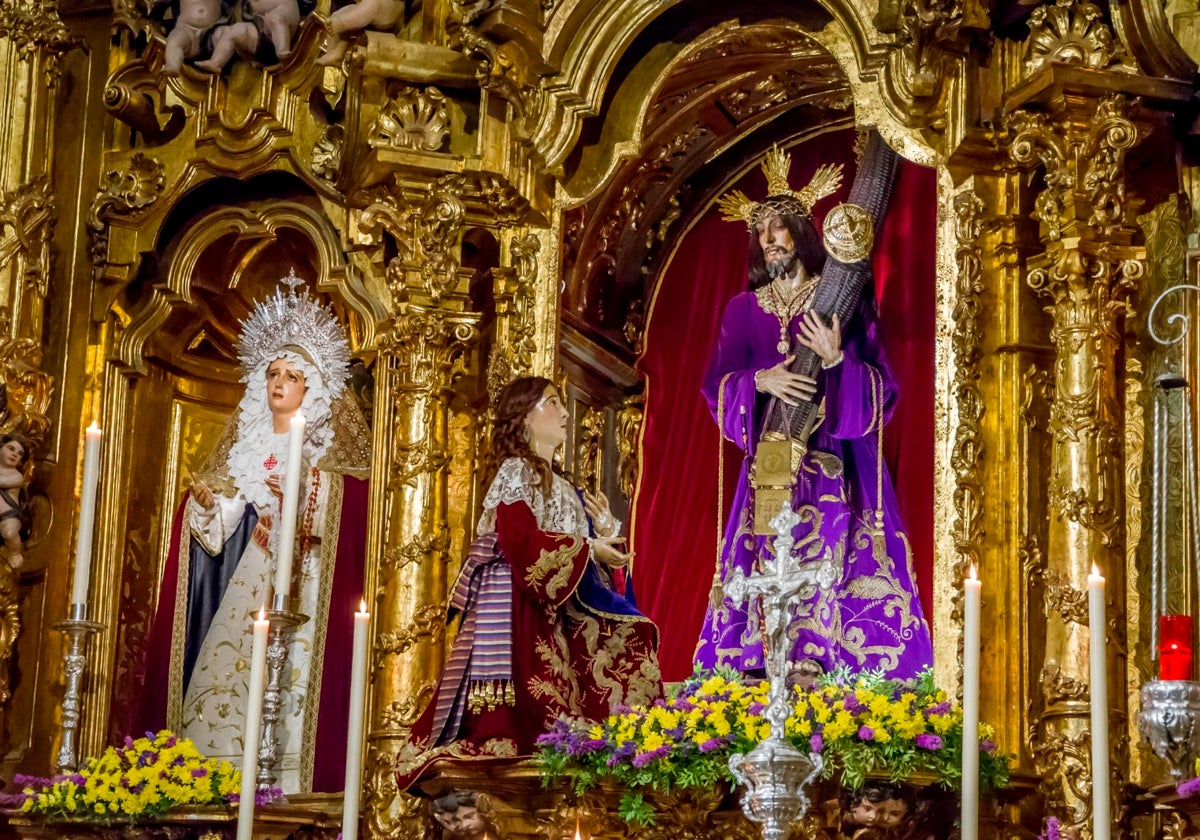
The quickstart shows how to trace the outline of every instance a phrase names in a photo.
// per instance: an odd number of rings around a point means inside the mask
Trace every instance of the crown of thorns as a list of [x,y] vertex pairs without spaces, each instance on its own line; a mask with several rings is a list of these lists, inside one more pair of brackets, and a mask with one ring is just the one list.
[[826,164],[819,167],[807,185],[798,191],[793,191],[789,185],[790,157],[774,145],[761,166],[767,180],[767,198],[760,202],[753,201],[739,190],[732,191],[718,200],[717,204],[724,218],[729,221],[744,221],[751,229],[763,218],[773,215],[795,215],[810,217],[815,203],[836,191],[842,182],[842,165]]

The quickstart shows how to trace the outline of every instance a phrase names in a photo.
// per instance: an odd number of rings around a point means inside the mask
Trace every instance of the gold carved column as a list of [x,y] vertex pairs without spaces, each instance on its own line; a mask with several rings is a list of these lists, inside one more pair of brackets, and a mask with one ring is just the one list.
[[[1049,427],[1052,443],[1047,485],[1049,516],[1041,582],[1044,588],[1045,643],[1039,676],[1041,707],[1030,734],[1033,757],[1049,810],[1062,818],[1076,836],[1090,837],[1092,769],[1090,751],[1087,577],[1094,563],[1107,578],[1107,636],[1112,790],[1119,794],[1125,779],[1129,745],[1125,721],[1125,498],[1123,469],[1125,413],[1119,382],[1125,300],[1144,273],[1143,249],[1135,246],[1135,214],[1125,190],[1126,155],[1154,132],[1153,114],[1119,93],[1072,89],[1070,74],[1052,66],[1043,71],[1040,85],[1029,84],[1019,90],[1039,90],[1026,101],[1010,97],[1010,130],[1010,153],[1016,163],[1044,168],[1044,186],[1036,197],[1033,214],[1039,223],[1043,251],[1027,261],[1027,284],[1042,298],[1051,317],[1050,337],[1055,355],[1050,392]],[[1119,89],[1119,76],[1113,74],[1104,88]],[[1116,821],[1122,815],[1118,804],[1112,812]]]
[[393,767],[414,723],[433,696],[445,652],[445,604],[451,548],[448,514],[448,469],[452,456],[450,425],[452,405],[464,401],[457,389],[464,374],[475,373],[479,315],[471,310],[468,294],[472,273],[459,265],[465,208],[461,175],[442,175],[424,191],[398,189],[395,196],[369,206],[359,218],[362,229],[370,235],[386,230],[401,251],[383,270],[394,302],[393,315],[377,345],[372,498],[372,520],[383,524],[371,537],[382,543],[368,546],[369,555],[381,558],[366,589],[374,594],[373,685],[364,799],[368,831],[372,837],[420,836],[422,819],[417,801],[397,794]]
[[[0,383],[5,387],[0,405],[0,431],[18,430],[25,434],[39,457],[45,457],[44,441],[50,427],[51,376],[44,371],[45,306],[51,280],[51,248],[56,220],[54,181],[56,111],[63,56],[79,45],[61,18],[56,0],[30,0],[0,4],[0,110],[6,117],[0,137]],[[45,576],[43,585],[53,591],[48,599],[43,588],[29,594],[43,579],[30,575],[22,582],[6,561],[0,561],[0,733],[0,756],[19,755],[38,741],[32,733],[33,684],[27,679],[14,699],[9,679],[16,657],[25,660],[25,674],[38,673],[37,662],[45,646],[54,649],[57,634],[42,634],[39,626],[47,602],[54,603],[66,579],[66,566],[56,562],[53,539],[25,553],[25,569],[48,566],[57,573]],[[23,620],[33,626],[21,639]]]

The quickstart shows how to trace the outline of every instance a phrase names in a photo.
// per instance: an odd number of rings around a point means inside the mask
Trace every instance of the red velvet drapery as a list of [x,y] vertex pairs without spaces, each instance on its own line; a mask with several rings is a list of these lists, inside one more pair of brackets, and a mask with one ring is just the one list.
[[[639,365],[646,378],[646,417],[643,430],[641,476],[633,504],[632,529],[640,604],[661,629],[660,660],[666,680],[678,680],[692,671],[691,661],[718,555],[718,438],[716,427],[699,390],[725,302],[745,286],[748,237],[745,227],[724,221],[711,209],[687,234],[657,291],[646,329],[646,348]],[[875,285],[885,344],[902,395],[895,414],[884,432],[886,456],[913,549],[919,589],[926,616],[930,615],[933,553],[933,428],[936,182],[933,171],[904,162],[875,255]],[[793,184],[802,185],[821,162],[846,162],[847,174],[841,194],[822,203],[817,216],[846,196],[853,166],[853,132],[838,132],[816,137],[793,150]],[[740,452],[726,443],[725,506],[736,483]],[[765,193],[765,179],[756,168],[737,187],[758,198]]]

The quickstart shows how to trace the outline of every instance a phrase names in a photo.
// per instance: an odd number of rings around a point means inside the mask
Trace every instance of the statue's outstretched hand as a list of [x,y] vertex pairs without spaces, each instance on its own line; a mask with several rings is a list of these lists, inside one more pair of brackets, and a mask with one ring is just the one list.
[[211,510],[216,504],[215,497],[213,493],[206,483],[199,479],[193,478],[191,484],[191,493],[192,497],[200,508],[205,511]]
[[817,384],[815,379],[789,371],[788,367],[795,359],[795,355],[790,355],[777,365],[758,371],[754,378],[756,390],[772,395],[790,405],[796,405],[802,399],[810,399],[816,393]]
[[623,538],[615,537],[596,537],[590,541],[592,556],[602,563],[610,567],[617,568],[627,566],[633,559],[633,552],[623,553],[618,546],[623,543]]

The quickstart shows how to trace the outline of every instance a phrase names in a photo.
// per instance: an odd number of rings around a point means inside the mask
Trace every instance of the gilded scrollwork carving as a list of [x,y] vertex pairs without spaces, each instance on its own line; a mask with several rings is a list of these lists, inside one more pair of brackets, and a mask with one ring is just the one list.
[[24,59],[29,59],[39,50],[54,56],[78,47],[82,42],[73,35],[60,17],[56,0],[6,0],[0,7],[0,37],[7,39],[16,46],[18,55]]
[[[0,329],[7,333],[14,317],[21,321],[20,314],[12,312],[14,304],[24,300],[26,295],[32,295],[32,300],[21,307],[38,314],[48,292],[50,271],[50,245],[56,215],[48,178],[41,177],[11,192],[0,192],[0,277],[8,275],[15,281],[8,285],[22,290],[17,300],[0,301]],[[34,332],[35,337],[40,337],[41,328],[40,317],[23,319]]]
[[1086,223],[1103,237],[1125,223],[1124,157],[1140,139],[1138,129],[1129,118],[1129,103],[1123,95],[1115,94],[1100,100],[1085,135],[1076,135],[1070,127],[1057,123],[1045,113],[1020,111],[1010,116],[1011,125],[1015,131],[1010,148],[1013,159],[1021,164],[1040,163],[1045,167],[1045,187],[1035,200],[1034,217],[1041,221],[1048,239],[1057,240],[1063,236],[1065,227],[1074,220],[1076,191],[1090,209]]
[[616,414],[617,472],[617,486],[627,499],[631,499],[636,488],[641,465],[640,450],[640,442],[642,426],[644,419],[644,400],[640,396],[626,399]]
[[963,18],[963,0],[909,0],[904,6],[900,21],[903,37],[901,49],[903,73],[910,93],[916,99],[928,99],[935,96],[947,76],[947,49],[957,41]]
[[413,795],[400,793],[396,781],[394,753],[375,744],[369,744],[363,790],[363,813],[367,836],[379,840],[429,840],[433,835],[433,826],[426,809],[426,801]]
[[35,449],[41,446],[51,425],[50,408],[53,391],[53,378],[43,370],[41,343],[31,338],[3,339],[0,344],[0,434],[19,433],[26,437],[31,447]]
[[1030,36],[1027,42],[1025,69],[1027,74],[1032,74],[1048,63],[1080,65],[1092,68],[1131,73],[1137,71],[1129,62],[1123,46],[1110,29],[1099,6],[1085,0],[1057,0],[1053,3],[1040,6],[1034,10],[1029,19]]
[[112,0],[113,14],[113,28],[122,27],[136,34],[149,33],[153,27],[149,17],[153,4],[152,0]]
[[445,634],[445,614],[443,605],[438,603],[426,605],[414,614],[409,625],[401,629],[377,633],[375,638],[372,658],[379,669],[386,657],[397,656],[407,652],[420,641],[429,641],[437,645]]
[[446,143],[449,135],[449,119],[446,96],[437,88],[432,86],[422,89],[412,86],[405,86],[390,98],[377,117],[371,131],[372,140],[386,146],[429,151],[440,151]]
[[1088,163],[1083,176],[1083,186],[1091,211],[1087,222],[1103,236],[1108,236],[1116,228],[1124,224],[1126,204],[1124,170],[1125,153],[1139,142],[1139,132],[1127,115],[1128,108],[1124,97],[1119,95],[1102,100],[1097,109],[1093,123],[1094,128],[1083,151]]
[[459,253],[459,243],[465,210],[461,197],[462,189],[462,178],[452,175],[439,178],[418,212],[420,227],[418,238],[421,250],[420,274],[426,290],[435,303],[457,284],[457,273],[460,266]]
[[385,229],[396,242],[398,253],[387,265],[385,273],[389,287],[397,300],[405,299],[409,289],[407,268],[415,263],[421,282],[421,288],[434,304],[457,286],[460,264],[460,241],[466,208],[462,197],[468,186],[466,176],[451,173],[436,179],[422,198],[412,201],[398,201],[390,197],[384,197],[368,206],[361,214],[360,227],[365,234],[372,236]]
[[436,683],[430,682],[422,686],[410,697],[404,700],[397,700],[390,703],[382,710],[380,718],[383,728],[391,730],[407,730],[418,720],[420,715],[428,704],[433,698],[436,690]]
[[475,315],[410,306],[395,320],[392,330],[382,340],[382,347],[388,351],[391,362],[389,372],[396,377],[401,388],[427,388],[448,386],[456,379],[467,372],[465,354],[473,345],[478,336]]
[[577,433],[576,462],[576,471],[577,478],[583,487],[593,492],[601,489],[604,441],[606,425],[606,414],[604,410],[586,406],[580,418]]
[[1040,683],[1043,695],[1047,704],[1052,704],[1064,702],[1074,702],[1087,703],[1089,698],[1089,688],[1087,683],[1067,674],[1056,664],[1048,664],[1043,670]]
[[492,349],[487,375],[487,386],[490,397],[494,400],[504,386],[515,377],[529,373],[532,369],[536,350],[535,339],[536,319],[534,286],[538,273],[541,242],[537,235],[531,232],[520,236],[513,235],[509,245],[511,268],[495,270],[496,288],[494,294],[497,318],[501,325],[497,332],[497,340]]
[[1043,595],[1046,615],[1057,614],[1062,620],[1085,626],[1088,624],[1088,599],[1087,592],[1074,586],[1063,576],[1056,576],[1047,572],[1044,581],[1045,585]]
[[529,57],[517,41],[508,41],[500,46],[468,25],[457,29],[455,33],[463,53],[476,64],[476,79],[482,88],[508,102],[512,107],[516,121],[522,121],[530,109],[532,89]]
[[449,531],[444,528],[437,528],[432,533],[422,534],[411,540],[399,545],[390,546],[385,549],[380,568],[382,577],[385,582],[408,566],[419,562],[426,557],[434,553],[441,555],[448,549],[450,540]]
[[394,489],[404,486],[415,487],[418,476],[440,471],[446,467],[450,460],[449,452],[436,448],[423,439],[411,445],[398,447],[391,469],[389,486]]
[[345,135],[344,125],[334,124],[327,127],[312,148],[310,162],[310,166],[314,176],[328,183],[336,182],[340,167]]
[[87,218],[91,243],[91,256],[94,264],[101,264],[107,260],[108,229],[111,218],[115,215],[124,214],[148,207],[156,201],[164,188],[165,180],[165,170],[161,162],[141,152],[132,154],[127,169],[113,169],[106,173],[99,190],[90,207]]
[[953,201],[956,267],[956,295],[952,316],[954,323],[951,344],[955,358],[953,391],[958,414],[951,460],[955,475],[954,506],[955,510],[954,539],[959,558],[956,574],[963,577],[966,564],[979,561],[982,532],[983,491],[980,471],[983,449],[982,419],[984,412],[983,396],[979,386],[981,353],[982,265],[979,239],[982,229],[983,202],[971,189],[956,195]]
[[17,572],[6,562],[0,562],[0,706],[7,704],[11,697],[11,689],[10,684],[14,651],[22,626],[20,616],[20,590]]
[[[1072,734],[1058,730],[1045,721],[1039,721],[1032,726],[1029,743],[1035,771],[1041,778],[1040,790],[1043,794],[1048,812],[1061,815],[1068,814],[1064,827],[1073,833],[1083,830],[1090,836],[1091,789],[1090,762],[1090,734],[1085,730]],[[1077,808],[1068,809],[1066,796],[1069,791]]]

